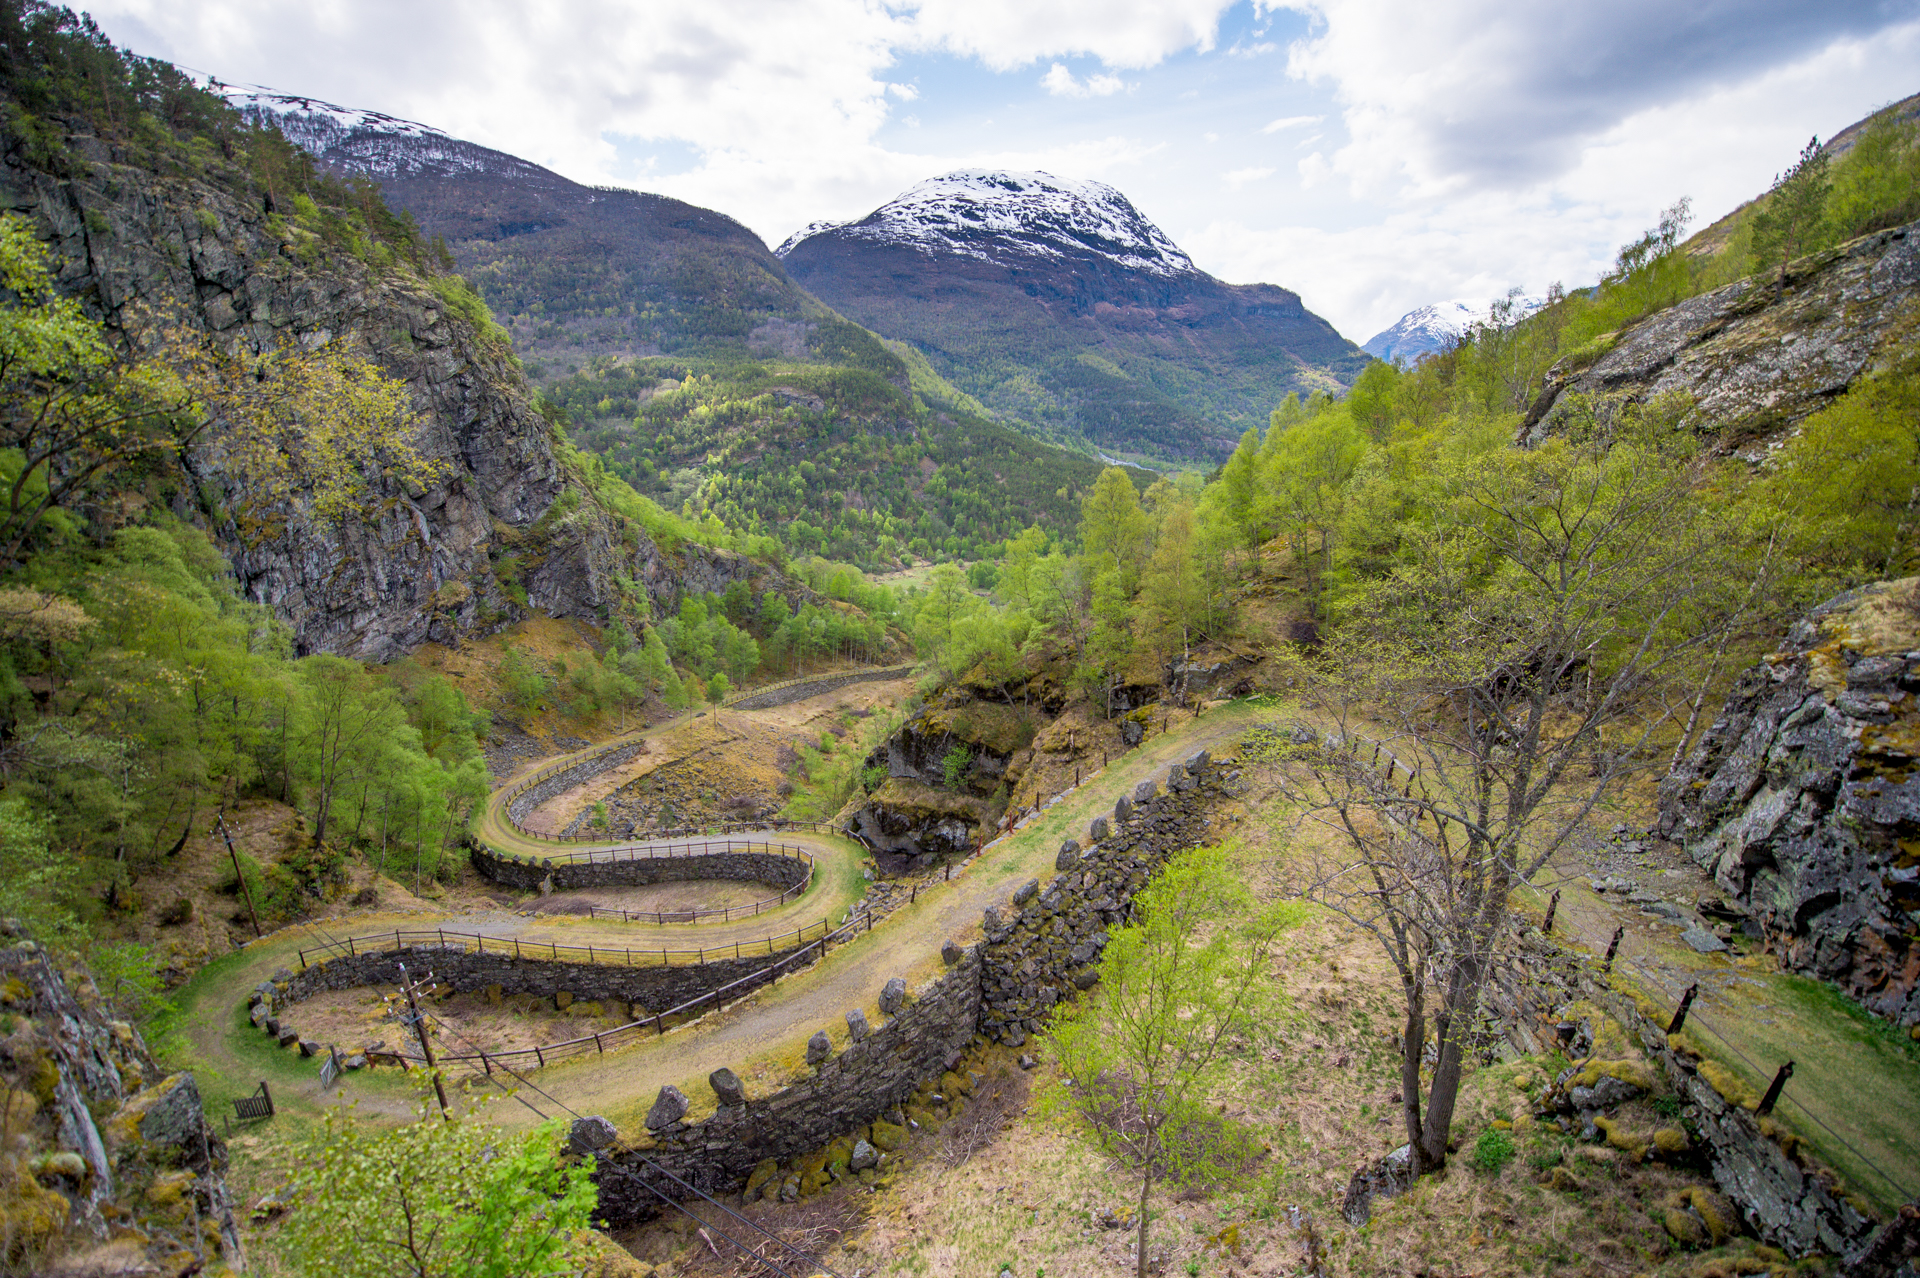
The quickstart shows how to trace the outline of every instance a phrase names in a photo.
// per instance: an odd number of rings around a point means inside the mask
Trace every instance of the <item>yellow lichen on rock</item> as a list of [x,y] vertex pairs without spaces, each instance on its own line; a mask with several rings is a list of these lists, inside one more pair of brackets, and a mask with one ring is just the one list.
[[1744,1080],[1727,1067],[1712,1059],[1701,1059],[1697,1072],[1721,1097],[1734,1106],[1751,1110],[1758,1107],[1760,1097]]

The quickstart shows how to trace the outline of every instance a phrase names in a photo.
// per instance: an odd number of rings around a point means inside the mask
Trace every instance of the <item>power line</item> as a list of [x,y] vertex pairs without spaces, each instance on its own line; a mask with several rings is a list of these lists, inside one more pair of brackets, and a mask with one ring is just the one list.
[[[1794,1094],[1782,1093],[1780,1099],[1790,1102],[1841,1146],[1882,1178],[1898,1194],[1909,1199],[1915,1196],[1864,1152],[1831,1126]],[[1702,1026],[1762,1079],[1767,1078],[1767,1071],[1750,1057],[1707,1017],[1697,1010],[1689,1013],[1689,1023]],[[1677,997],[1673,988],[1663,977],[1632,956],[1621,953],[1616,958],[1650,981],[1665,994]],[[1574,924],[1567,929],[1585,943],[1593,945],[1595,940]],[[1710,986],[1706,991],[1709,998],[1719,999],[1720,993]]]
[[[682,1179],[676,1174],[634,1150],[633,1155],[651,1170],[659,1173],[697,1197],[781,1246],[813,1268],[838,1278],[844,1278],[836,1270]],[[665,1192],[636,1173],[609,1161],[596,1160],[596,1165],[634,1182],[704,1228],[709,1227],[741,1252],[786,1278],[798,1278],[726,1233],[717,1225],[710,1225]],[[523,1086],[579,1120],[582,1116],[563,1101],[540,1088],[518,1071],[496,1059],[495,1063]],[[416,1015],[433,1021],[444,1032],[471,1048],[485,1060],[487,1054],[469,1036],[430,1013],[419,1013],[416,1008]],[[514,1097],[543,1120],[550,1120],[550,1116],[487,1073],[482,1079],[500,1087],[505,1094]],[[338,944],[325,929],[316,923],[308,922],[305,926],[320,933],[330,944]],[[441,1086],[436,1069],[434,1079],[437,1090]],[[446,1101],[441,1089],[441,1102],[444,1112]]]

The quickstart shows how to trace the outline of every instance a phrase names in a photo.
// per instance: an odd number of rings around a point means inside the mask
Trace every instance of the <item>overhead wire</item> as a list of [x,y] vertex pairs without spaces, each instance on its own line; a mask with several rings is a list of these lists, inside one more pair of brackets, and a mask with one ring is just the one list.
[[[632,1155],[652,1170],[790,1252],[814,1269],[837,1278],[844,1278],[830,1266],[694,1186],[670,1170],[635,1150]],[[596,1161],[596,1165],[634,1182],[704,1228],[710,1228],[742,1253],[786,1278],[797,1277],[722,1230],[719,1226],[701,1219],[680,1202],[638,1174],[615,1163]],[[490,1063],[577,1120],[583,1117],[565,1102],[542,1089],[517,1070],[504,1062],[493,1058]],[[457,1039],[486,1059],[484,1051],[469,1036],[428,1011],[421,1013],[448,1036]],[[550,1121],[553,1117],[489,1074],[481,1074],[482,1080],[493,1084],[541,1118]],[[338,949],[339,943],[320,924],[309,921],[303,925],[319,934],[331,945]]]

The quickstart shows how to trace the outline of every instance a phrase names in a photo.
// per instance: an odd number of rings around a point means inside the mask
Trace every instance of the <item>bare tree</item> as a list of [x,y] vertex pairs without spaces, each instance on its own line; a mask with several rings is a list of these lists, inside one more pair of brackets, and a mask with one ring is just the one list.
[[1612,439],[1554,440],[1534,451],[1503,450],[1438,468],[1427,521],[1409,531],[1401,568],[1358,600],[1344,626],[1298,673],[1309,718],[1283,753],[1278,779],[1303,821],[1332,837],[1315,838],[1305,892],[1378,938],[1400,977],[1404,999],[1402,1095],[1415,1175],[1441,1167],[1484,986],[1512,936],[1509,895],[1541,874],[1596,807],[1638,770],[1660,765],[1659,739],[1684,719],[1701,673],[1767,592],[1768,557],[1708,493],[1714,467],[1671,429],[1677,411],[1634,416]]

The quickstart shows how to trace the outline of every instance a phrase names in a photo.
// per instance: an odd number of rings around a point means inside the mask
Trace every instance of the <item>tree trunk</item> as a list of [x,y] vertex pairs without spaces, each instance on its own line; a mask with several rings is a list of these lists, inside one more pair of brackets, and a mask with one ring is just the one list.
[[1410,1165],[1415,1176],[1424,1173],[1421,1154],[1423,1143],[1422,1103],[1420,1068],[1424,1047],[1426,1028],[1423,993],[1409,984],[1407,995],[1407,1015],[1402,1038],[1402,1086],[1401,1091],[1404,1122],[1409,1139]]
[[1150,1158],[1142,1173],[1142,1184],[1138,1206],[1137,1239],[1136,1278],[1146,1278],[1147,1273],[1148,1197],[1152,1176]]

